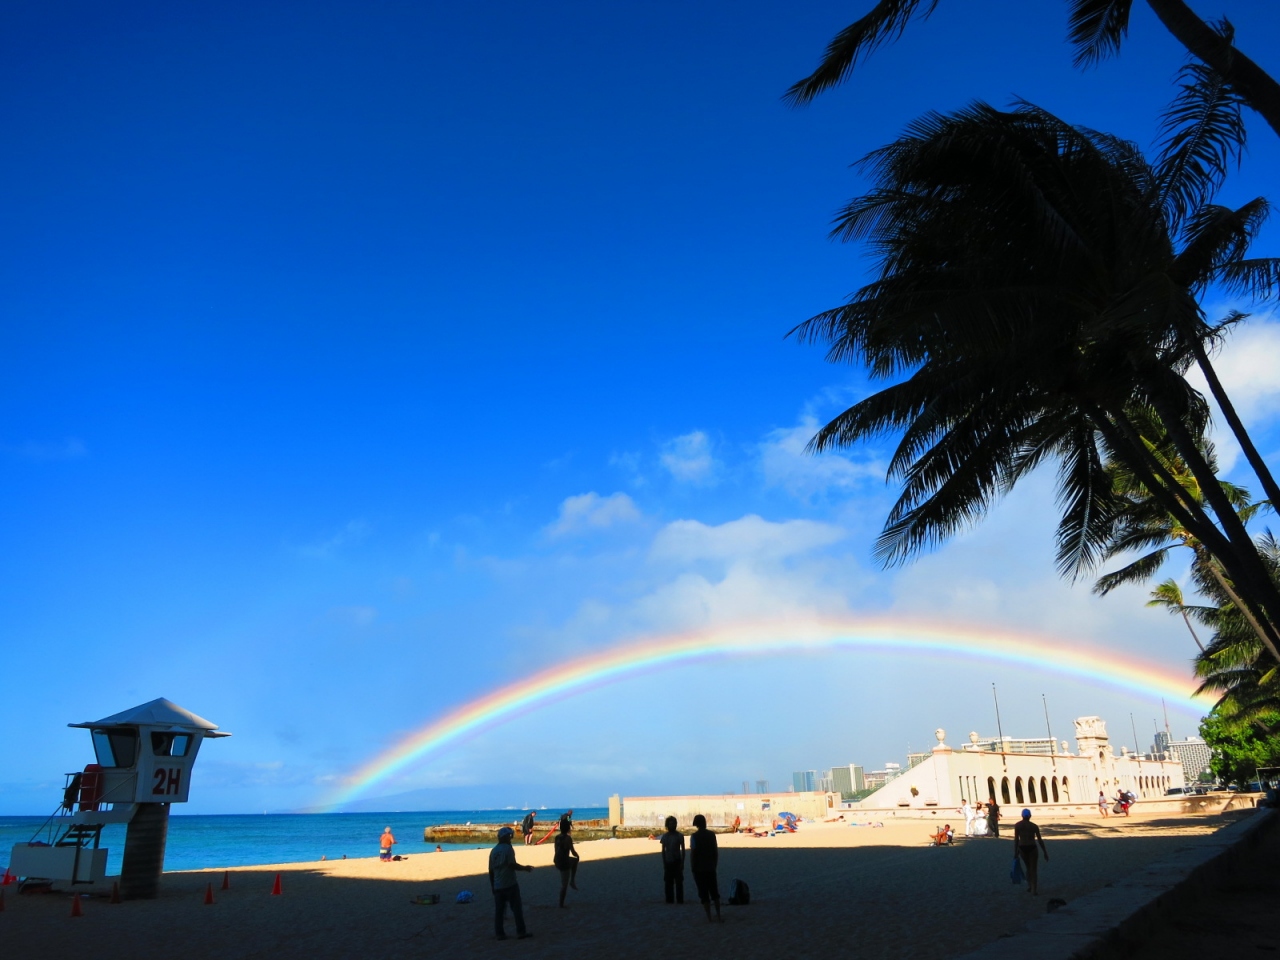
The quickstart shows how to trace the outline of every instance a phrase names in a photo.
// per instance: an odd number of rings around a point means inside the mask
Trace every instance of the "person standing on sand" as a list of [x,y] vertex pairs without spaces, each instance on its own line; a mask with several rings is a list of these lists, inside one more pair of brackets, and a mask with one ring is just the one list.
[[994,797],[991,797],[987,804],[987,815],[988,835],[995,838],[999,839],[999,829],[1000,809]]
[[524,844],[529,846],[532,842],[532,837],[536,816],[535,811],[530,811],[524,816],[521,826]]
[[524,939],[533,936],[525,929],[520,892],[515,875],[517,871],[532,872],[533,866],[517,864],[512,842],[514,831],[509,827],[503,827],[498,832],[498,843],[490,852],[488,874],[495,905],[495,938],[499,940],[507,939],[504,928],[505,906],[510,903],[516,926],[517,939]]
[[560,872],[561,882],[559,897],[559,907],[564,908],[567,889],[571,886],[576,892],[576,873],[580,858],[574,847],[571,835],[572,821],[566,818],[560,821],[559,833],[555,839],[553,863]]
[[1039,852],[1043,852],[1045,861],[1049,859],[1041,834],[1040,828],[1031,819],[1032,815],[1030,809],[1024,809],[1021,814],[1022,820],[1014,826],[1014,835],[1015,857],[1020,858],[1023,864],[1028,886],[1028,892],[1033,895],[1038,894],[1038,859],[1037,842],[1039,846]]
[[394,837],[390,826],[386,826],[380,840],[380,859],[385,862],[390,861],[392,856],[392,847],[397,842]]
[[660,841],[663,866],[663,875],[665,899],[667,904],[683,904],[683,877],[685,854],[684,836],[678,831],[678,824],[675,816],[668,816],[664,823],[666,830]]
[[[705,816],[698,814],[693,819],[695,831],[689,839],[690,861],[691,870],[699,896],[709,922],[718,922],[722,922],[720,902],[717,880],[718,856],[718,844],[715,834],[707,829]],[[711,905],[714,901],[716,917],[713,921],[711,915]]]
[[1098,797],[1098,807],[1102,817],[1106,819],[1109,815],[1108,806],[1109,808],[1109,803],[1104,792],[1100,790]]
[[965,822],[965,837],[972,837],[974,833],[973,827],[975,816],[975,811],[970,805],[967,799],[963,799],[958,812],[963,815]]

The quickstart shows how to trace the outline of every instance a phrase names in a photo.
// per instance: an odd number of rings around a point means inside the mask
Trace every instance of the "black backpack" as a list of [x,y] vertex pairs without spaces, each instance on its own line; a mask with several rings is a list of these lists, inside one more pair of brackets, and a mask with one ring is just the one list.
[[734,879],[732,883],[731,894],[728,900],[728,905],[748,905],[750,901],[750,891],[747,883],[739,879]]

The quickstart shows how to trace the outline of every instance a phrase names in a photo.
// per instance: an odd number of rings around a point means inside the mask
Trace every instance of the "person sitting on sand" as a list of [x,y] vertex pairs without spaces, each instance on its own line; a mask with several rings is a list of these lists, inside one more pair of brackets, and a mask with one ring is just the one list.
[[683,904],[683,877],[685,854],[684,836],[678,831],[678,824],[675,816],[668,816],[664,823],[666,830],[661,839],[661,848],[665,901],[669,904]]
[[[690,866],[699,896],[709,922],[718,922],[722,921],[717,879],[718,859],[718,845],[716,835],[708,830],[705,815],[699,814],[692,819],[696,832],[689,838]],[[711,905],[714,901],[716,917],[713,921],[711,915]]]
[[1041,834],[1039,826],[1032,822],[1030,809],[1023,809],[1021,821],[1015,825],[1014,832],[1015,857],[1022,860],[1028,886],[1028,892],[1033,895],[1038,894],[1038,860],[1036,844],[1039,843],[1039,851],[1043,852],[1046,863],[1049,858]]
[[506,905],[510,904],[515,921],[518,939],[525,939],[533,935],[526,931],[519,888],[515,875],[517,871],[532,872],[532,865],[521,865],[517,863],[512,843],[514,832],[511,828],[503,826],[498,832],[498,843],[490,852],[488,873],[495,904],[495,939],[505,940],[504,919]]
[[730,832],[735,834],[739,832],[741,824],[741,820],[740,816],[736,816],[734,821]]
[[559,897],[559,907],[564,908],[567,889],[571,886],[576,892],[576,873],[580,858],[574,846],[571,834],[572,823],[568,818],[560,820],[559,833],[555,838],[553,863],[560,872],[561,882]]
[[394,837],[390,826],[386,826],[380,840],[380,859],[385,862],[391,861],[392,855],[392,847],[397,842]]

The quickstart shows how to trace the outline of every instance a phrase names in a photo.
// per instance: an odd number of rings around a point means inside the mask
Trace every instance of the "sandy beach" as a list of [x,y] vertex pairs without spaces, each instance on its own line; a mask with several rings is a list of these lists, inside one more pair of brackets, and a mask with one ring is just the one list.
[[[753,901],[748,907],[724,907],[724,925],[707,924],[687,874],[684,906],[664,904],[657,842],[641,839],[581,843],[580,891],[570,891],[569,908],[557,909],[558,878],[550,847],[516,847],[519,860],[537,868],[519,877],[531,939],[517,942],[509,914],[506,943],[492,940],[492,903],[485,876],[488,851],[423,852],[389,864],[375,858],[234,869],[229,892],[220,890],[222,870],[166,874],[159,900],[112,905],[99,896],[85,899],[82,918],[71,919],[69,895],[17,896],[7,887],[6,911],[0,915],[0,951],[11,958],[91,956],[103,960],[242,958],[579,957],[821,956],[849,950],[864,958],[945,958],[995,940],[1045,911],[1049,898],[1074,899],[1209,835],[1242,815],[1076,819],[1042,823],[1051,858],[1041,871],[1041,896],[1033,898],[1009,881],[1009,823],[1002,840],[960,840],[954,848],[928,848],[929,823],[895,823],[882,828],[806,823],[797,834],[765,839],[721,835],[720,886],[725,899],[735,876],[750,883]],[[442,895],[438,906],[413,906],[409,898],[428,891]],[[476,894],[469,906],[453,902],[463,888]],[[213,880],[217,903],[205,906],[202,895]],[[282,873],[283,895],[269,895],[276,872]]]

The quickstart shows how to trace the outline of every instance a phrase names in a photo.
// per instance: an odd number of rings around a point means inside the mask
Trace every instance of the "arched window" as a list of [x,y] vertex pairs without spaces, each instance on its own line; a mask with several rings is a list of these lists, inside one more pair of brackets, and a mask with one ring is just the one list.
[[1071,802],[1070,797],[1068,783],[1068,778],[1064,776],[1062,779],[1062,788],[1065,802]]
[[[993,777],[988,777],[987,783],[989,800],[995,801],[996,797],[996,791],[995,782]],[[1007,785],[1005,790],[1006,796],[1006,803],[1007,801]]]
[[1009,785],[1009,781],[1007,777],[1003,777],[1001,784],[1001,793],[1003,802],[1006,806],[1011,803]]
[[1033,804],[1037,803],[1037,795],[1035,782],[1035,778],[1031,776],[1028,781],[1029,802]]
[[1053,802],[1059,802],[1059,797],[1058,780],[1055,776],[1051,781]]
[[1022,777],[1015,778],[1015,794],[1017,803],[1021,804],[1021,803],[1025,802]]

